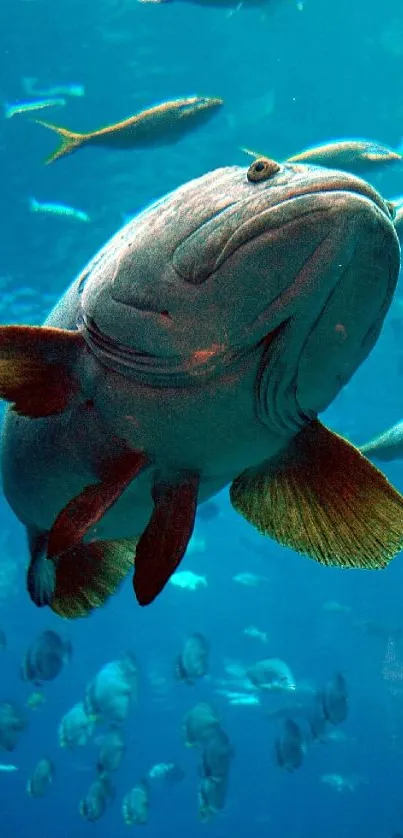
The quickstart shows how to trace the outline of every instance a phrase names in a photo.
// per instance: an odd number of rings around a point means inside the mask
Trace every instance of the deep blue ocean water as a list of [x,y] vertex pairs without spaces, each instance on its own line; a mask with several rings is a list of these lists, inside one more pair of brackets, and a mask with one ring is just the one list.
[[[26,544],[22,528],[0,496],[0,628],[7,633],[8,649],[0,656],[0,700],[13,699],[24,705],[31,690],[19,677],[20,662],[29,643],[46,627],[72,640],[73,659],[56,681],[45,685],[46,703],[29,714],[30,723],[13,754],[0,753],[0,762],[14,762],[18,772],[0,774],[0,838],[85,836],[95,829],[100,838],[119,838],[129,831],[121,816],[121,798],[157,761],[176,761],[187,775],[181,785],[152,792],[148,835],[164,838],[199,835],[312,838],[387,838],[403,826],[403,645],[392,632],[403,624],[403,560],[400,555],[384,573],[352,573],[320,567],[259,536],[231,510],[226,491],[219,496],[220,516],[208,523],[197,521],[196,536],[205,541],[205,549],[186,558],[182,567],[206,576],[207,586],[193,592],[169,586],[149,610],[137,607],[129,580],[107,606],[87,620],[67,623],[32,605],[25,591]],[[183,3],[150,6],[129,0],[2,0],[0,7],[0,98],[9,104],[28,99],[22,79],[36,76],[38,89],[73,83],[85,86],[85,97],[67,97],[66,107],[43,114],[45,119],[82,131],[119,120],[154,103],[194,93],[222,96],[226,105],[214,121],[171,148],[137,151],[85,150],[45,168],[42,160],[53,150],[56,138],[28,117],[0,118],[0,322],[38,324],[84,264],[128,216],[175,187],[218,166],[248,163],[239,148],[244,145],[280,159],[311,144],[340,137],[367,137],[398,148],[403,136],[403,9],[401,1],[349,0],[305,0],[301,9],[291,0],[273,0],[265,10],[240,8],[235,13]],[[284,658],[299,681],[320,684],[338,669],[346,675],[350,697],[350,716],[342,728],[346,740],[311,747],[301,769],[289,775],[272,762],[276,724],[267,717],[272,697],[264,697],[260,706],[232,706],[214,691],[228,659],[250,664],[265,656]],[[95,744],[70,754],[58,746],[57,730],[61,717],[84,693],[88,681],[104,663],[131,649],[140,661],[140,698],[125,724],[128,753],[115,779],[116,797],[103,818],[93,826],[79,816],[78,804],[94,776]],[[402,418],[402,338],[395,321],[402,317],[398,291],[376,348],[323,418],[333,428],[358,443]],[[214,700],[235,749],[226,807],[208,827],[197,820],[197,753],[184,747],[181,734],[182,715],[199,700]],[[210,677],[192,687],[177,683],[172,676],[173,664],[185,636],[200,630],[211,642]],[[57,774],[49,795],[40,800],[28,798],[25,784],[37,761],[46,754],[55,761]],[[29,198],[74,206],[90,214],[91,223],[29,211]],[[403,167],[375,175],[371,181],[388,199],[403,193]],[[330,773],[359,778],[355,790],[339,793],[319,780]],[[265,578],[255,588],[237,584],[232,577],[246,571]],[[268,634],[267,646],[242,634],[251,623]],[[402,465],[387,466],[388,477],[403,490]],[[384,628],[376,637],[359,627],[370,620]],[[350,609],[338,614],[323,608],[332,599]],[[157,694],[151,673],[165,680],[162,694]]]

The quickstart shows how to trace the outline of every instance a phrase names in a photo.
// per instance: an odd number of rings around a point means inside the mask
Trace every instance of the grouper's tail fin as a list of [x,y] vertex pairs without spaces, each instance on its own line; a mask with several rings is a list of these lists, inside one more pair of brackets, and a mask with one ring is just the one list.
[[36,120],[37,123],[57,133],[61,138],[61,143],[57,149],[45,160],[45,164],[49,164],[62,157],[75,151],[84,144],[87,138],[86,134],[79,133],[71,131],[63,127],[59,126],[40,120]]

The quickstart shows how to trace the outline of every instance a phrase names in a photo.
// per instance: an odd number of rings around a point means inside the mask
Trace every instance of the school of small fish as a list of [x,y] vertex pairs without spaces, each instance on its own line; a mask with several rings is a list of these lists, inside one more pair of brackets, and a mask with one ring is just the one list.
[[[209,644],[202,634],[194,633],[184,638],[182,648],[173,664],[169,689],[178,681],[190,688],[198,680],[210,679],[221,704],[224,698],[229,706],[250,706],[262,704],[253,691],[274,695],[293,693],[293,702],[282,704],[275,710],[262,707],[264,713],[279,720],[278,730],[273,740],[273,759],[276,766],[291,773],[302,766],[308,749],[318,742],[331,742],[331,729],[342,725],[348,717],[349,705],[347,686],[343,675],[335,672],[321,688],[313,686],[307,691],[297,683],[288,665],[280,659],[266,659],[249,666],[239,663],[225,664],[225,673],[238,676],[238,693],[222,688],[229,680],[212,676],[209,660]],[[84,819],[91,822],[98,821],[116,800],[114,778],[124,761],[129,759],[128,733],[139,704],[141,689],[140,665],[134,653],[128,653],[119,659],[106,662],[87,683],[85,695],[62,715],[58,729],[58,745],[73,755],[95,746],[97,754],[92,767],[94,774],[87,789],[77,803],[79,812]],[[198,701],[185,713],[178,736],[183,745],[200,753],[193,777],[199,821],[207,824],[225,807],[232,761],[236,756],[236,749],[223,727],[223,712],[213,703]],[[71,665],[73,654],[71,642],[53,631],[47,630],[36,637],[24,654],[20,671],[21,680],[41,686],[43,699],[49,690],[47,683],[62,675],[63,670]],[[185,778],[185,771],[175,761],[162,761],[152,765],[120,801],[122,817],[126,825],[147,824],[160,787],[175,787]],[[14,752],[29,723],[28,712],[19,703],[3,702],[0,706],[0,750]],[[49,794],[57,776],[57,754],[41,756],[26,780],[26,791],[31,798],[40,798]],[[0,764],[0,773],[15,773],[19,767],[11,762]],[[27,707],[33,711],[34,705],[27,700]],[[7,636],[2,632],[5,651]],[[306,695],[302,706],[299,700]],[[332,782],[320,777],[322,782]]]

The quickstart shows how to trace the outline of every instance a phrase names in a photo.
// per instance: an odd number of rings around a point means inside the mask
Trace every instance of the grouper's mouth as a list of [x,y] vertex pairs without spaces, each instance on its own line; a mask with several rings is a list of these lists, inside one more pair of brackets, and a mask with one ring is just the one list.
[[[250,346],[239,348],[231,348],[218,345],[209,351],[194,352],[189,357],[157,355],[140,351],[130,346],[125,345],[103,333],[91,318],[81,313],[77,324],[89,349],[103,365],[116,372],[154,387],[184,387],[199,386],[201,378],[206,381],[220,374],[250,352]],[[154,318],[159,315],[154,312],[145,312],[139,309],[144,314],[150,314]]]

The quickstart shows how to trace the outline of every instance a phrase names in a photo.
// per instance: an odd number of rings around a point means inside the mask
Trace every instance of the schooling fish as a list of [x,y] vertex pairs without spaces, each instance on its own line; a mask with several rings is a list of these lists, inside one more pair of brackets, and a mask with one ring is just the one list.
[[223,103],[223,99],[196,96],[166,102],[143,111],[125,120],[88,133],[79,133],[40,120],[36,122],[60,135],[62,144],[46,159],[45,163],[50,163],[70,153],[85,145],[108,147],[114,149],[122,149],[145,148],[176,143],[188,132],[208,121],[215,112]]
[[50,202],[40,202],[31,196],[28,200],[28,205],[31,212],[47,214],[73,218],[83,222],[89,222],[91,217],[85,212],[63,204]]
[[340,140],[312,147],[288,158],[288,162],[303,163],[322,165],[328,168],[341,169],[360,175],[369,174],[378,169],[382,169],[393,163],[401,162],[403,158],[402,154],[391,149],[387,146],[372,141],[347,139],[348,140]]
[[52,98],[41,100],[26,102],[21,102],[13,104],[4,103],[4,115],[6,119],[10,119],[16,115],[25,114],[52,107],[63,106],[66,104],[66,99],[58,97],[60,98]]
[[6,415],[2,439],[2,471],[5,496],[27,531],[30,554],[28,589],[33,601],[67,617],[83,616],[104,603],[134,565],[134,592],[143,606],[158,596],[183,558],[194,527],[197,506],[230,484],[232,506],[262,533],[328,566],[382,569],[403,546],[403,498],[358,450],[319,422],[316,415],[328,406],[374,347],[394,293],[400,266],[400,250],[388,204],[369,184],[344,172],[260,159],[248,169],[236,166],[218,169],[175,190],[123,227],[100,251],[71,286],[42,327],[6,326],[0,327],[0,396],[12,404]]
[[[370,174],[379,169],[383,169],[393,163],[395,164],[403,160],[402,154],[374,141],[348,139],[346,140],[339,140],[311,147],[297,154],[287,158],[288,163],[302,163],[325,166],[327,168],[344,170],[361,176]],[[256,152],[244,148],[245,153],[255,157],[261,156]]]
[[389,461],[403,459],[403,420],[396,424],[367,443],[360,447],[362,453],[371,458],[382,461]]

